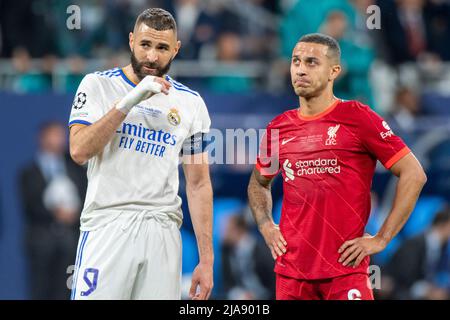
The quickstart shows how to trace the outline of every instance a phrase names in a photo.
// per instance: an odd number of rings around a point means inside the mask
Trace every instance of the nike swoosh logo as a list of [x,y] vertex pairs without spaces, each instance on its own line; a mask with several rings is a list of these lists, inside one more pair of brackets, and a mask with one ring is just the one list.
[[286,139],[283,139],[282,141],[282,145],[284,145],[296,138],[297,137],[293,137],[289,139],[284,140]]

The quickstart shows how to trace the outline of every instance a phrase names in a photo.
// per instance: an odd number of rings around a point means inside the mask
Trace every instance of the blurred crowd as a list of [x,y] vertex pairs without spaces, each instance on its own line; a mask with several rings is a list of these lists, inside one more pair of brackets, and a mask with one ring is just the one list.
[[[335,37],[341,46],[343,73],[335,85],[335,96],[346,99],[357,99],[368,104],[384,116],[396,134],[402,137],[424,164],[429,181],[410,221],[385,251],[372,259],[372,263],[382,267],[382,289],[374,291],[379,299],[450,299],[450,212],[447,204],[450,199],[450,143],[448,129],[450,110],[450,0],[136,0],[80,0],[75,2],[81,8],[81,30],[70,30],[66,28],[67,8],[73,1],[40,0],[0,1],[0,91],[10,91],[23,94],[38,93],[73,93],[86,73],[124,65],[129,62],[128,33],[132,31],[136,15],[147,7],[162,7],[173,13],[178,25],[178,36],[183,46],[173,65],[174,76],[201,92],[243,96],[255,92],[268,92],[287,95],[292,94],[289,76],[290,54],[297,40],[306,33],[319,32]],[[30,279],[31,298],[64,298],[68,296],[66,267],[73,264],[78,234],[77,226],[85,190],[84,169],[74,165],[67,155],[67,132],[60,123],[51,122],[43,125],[38,134],[38,150],[32,161],[21,172],[18,178],[26,223],[25,242],[30,270],[36,272]],[[274,288],[273,259],[254,225],[245,202],[245,189],[252,166],[212,166],[212,176],[215,194],[215,245],[217,274],[215,298],[238,299],[273,299]],[[372,204],[372,212],[367,231],[372,234],[377,231],[388,211],[395,190],[379,171],[376,176]],[[196,251],[195,240],[188,220],[183,227],[183,249],[190,260],[182,261],[188,271]],[[281,185],[279,180],[274,196],[274,215],[279,218]],[[275,114],[287,106],[270,106]],[[221,111],[210,105],[212,118]],[[229,115],[236,123],[240,120],[235,111]],[[442,127],[448,130],[437,134],[431,130]],[[204,64],[214,66],[205,73]]]
[[[69,30],[65,24],[73,12],[65,10],[72,4],[69,0],[25,1],[0,1],[0,57],[12,60],[3,60],[0,76],[0,87],[26,93],[49,91],[74,92],[84,74],[125,64],[129,61],[128,37],[138,13],[149,7],[162,7],[172,12],[178,23],[178,35],[183,45],[175,63],[194,62],[186,68],[173,68],[186,83],[215,92],[238,93],[261,89],[279,93],[290,92],[289,61],[293,46],[303,34],[320,31],[339,40],[342,51],[343,72],[336,86],[336,95],[345,99],[355,98],[367,103],[382,114],[391,111],[397,86],[406,86],[414,90],[432,90],[449,94],[449,65],[445,63],[450,60],[450,2],[446,0],[217,0],[105,0],[101,1],[81,0],[76,2],[80,9],[80,29]],[[246,62],[259,62],[258,68],[250,72],[240,66]],[[198,64],[214,63],[212,69],[205,72]],[[224,71],[221,65],[230,66]]]

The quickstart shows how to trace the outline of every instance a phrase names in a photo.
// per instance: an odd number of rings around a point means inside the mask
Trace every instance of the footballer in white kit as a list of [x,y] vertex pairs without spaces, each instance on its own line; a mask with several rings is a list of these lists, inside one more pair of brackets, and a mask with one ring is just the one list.
[[86,75],[80,84],[73,103],[69,122],[71,155],[75,161],[81,164],[87,162],[88,187],[81,219],[81,233],[76,258],[71,299],[181,299],[181,238],[179,230],[182,222],[181,200],[178,194],[179,181],[178,170],[180,159],[188,160],[183,163],[190,212],[199,248],[200,262],[194,271],[190,293],[193,299],[208,299],[212,288],[212,192],[203,135],[208,132],[211,124],[205,103],[198,93],[177,82],[166,74],[180,46],[180,42],[176,40],[176,25],[171,14],[161,9],[148,9],[138,17],[133,33],[130,32],[131,64],[125,67]]

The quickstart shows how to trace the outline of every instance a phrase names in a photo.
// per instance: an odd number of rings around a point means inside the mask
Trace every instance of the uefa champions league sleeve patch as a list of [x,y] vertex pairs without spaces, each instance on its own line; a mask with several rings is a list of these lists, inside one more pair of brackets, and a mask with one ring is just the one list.
[[87,99],[87,96],[85,92],[79,92],[76,96],[73,102],[72,106],[73,108],[78,110],[84,107],[86,103]]

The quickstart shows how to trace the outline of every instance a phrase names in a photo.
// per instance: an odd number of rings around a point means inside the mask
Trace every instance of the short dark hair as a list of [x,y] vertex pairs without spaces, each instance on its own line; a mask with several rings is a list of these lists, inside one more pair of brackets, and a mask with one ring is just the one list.
[[149,27],[159,31],[170,30],[174,30],[176,33],[177,27],[176,22],[171,13],[163,9],[159,8],[150,8],[143,11],[136,19],[135,28],[142,23],[145,23]]
[[331,58],[335,58],[337,62],[340,62],[341,54],[340,46],[339,45],[337,41],[332,37],[324,34],[318,33],[310,33],[312,34],[307,34],[301,37],[298,42],[310,43],[314,43],[321,44],[327,46],[328,50],[327,55]]
[[450,207],[449,209],[448,207],[437,213],[433,220],[432,225],[433,227],[445,224],[450,222]]

